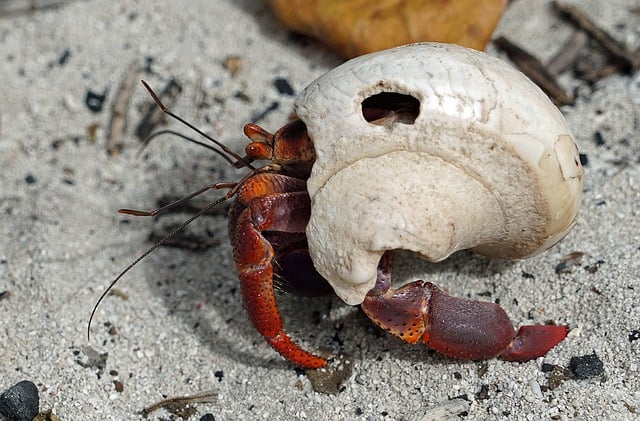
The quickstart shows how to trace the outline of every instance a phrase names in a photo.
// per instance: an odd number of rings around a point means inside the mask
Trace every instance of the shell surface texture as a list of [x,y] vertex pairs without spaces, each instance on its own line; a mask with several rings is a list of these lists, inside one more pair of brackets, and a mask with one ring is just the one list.
[[[526,361],[543,355],[567,336],[567,326],[545,325],[520,326],[516,331],[504,310],[494,303],[451,297],[429,281],[416,280],[394,289],[391,277],[395,249],[411,250],[429,261],[440,261],[459,250],[468,249],[491,257],[517,259],[540,253],[562,239],[574,225],[581,197],[583,172],[571,131],[558,109],[531,81],[510,66],[483,53],[453,45],[426,43],[403,46],[355,58],[314,80],[295,101],[296,118],[273,134],[252,123],[243,129],[250,140],[240,166],[252,169],[239,183],[225,183],[230,190],[229,230],[245,308],[254,327],[279,354],[298,366],[311,369],[325,367],[330,359],[302,348],[285,331],[275,298],[275,289],[311,296],[334,292],[349,305],[358,305],[376,325],[410,343],[421,343],[452,358],[477,360],[498,357],[512,361]],[[253,161],[268,160],[264,167],[253,167]]]
[[[307,234],[312,258],[317,269],[332,285],[338,295],[348,304],[360,304],[375,284],[378,261],[386,250],[405,249],[414,251],[431,261],[441,261],[457,250],[471,249],[485,255],[504,258],[522,258],[552,246],[566,234],[575,220],[582,192],[582,169],[571,131],[560,112],[537,87],[519,72],[499,60],[472,50],[441,44],[415,44],[354,59],[321,77],[309,85],[296,101],[296,114],[305,123],[316,152],[316,160],[307,186],[313,204]],[[361,103],[388,91],[416,99],[420,107],[410,123],[402,120],[373,124],[364,118]]]

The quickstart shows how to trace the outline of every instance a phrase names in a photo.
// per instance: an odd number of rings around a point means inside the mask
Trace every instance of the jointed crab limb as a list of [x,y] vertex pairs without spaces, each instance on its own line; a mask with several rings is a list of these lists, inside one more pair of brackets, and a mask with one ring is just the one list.
[[293,342],[285,332],[275,298],[273,281],[274,273],[273,265],[275,254],[274,248],[261,232],[271,230],[287,233],[303,233],[306,225],[309,209],[309,198],[304,190],[300,191],[300,180],[282,175],[264,173],[256,175],[245,182],[238,194],[238,199],[234,204],[230,212],[230,230],[234,248],[234,258],[238,270],[245,307],[250,319],[258,331],[276,351],[295,364],[305,368],[319,368],[327,365],[327,360],[305,351]]
[[380,262],[376,287],[370,291],[362,305],[363,310],[374,322],[384,329],[410,343],[421,341],[433,349],[450,357],[475,360],[486,359],[498,356],[511,361],[526,361],[543,355],[565,338],[568,331],[566,326],[524,326],[516,333],[508,317],[502,308],[496,304],[453,297],[445,293],[432,283],[423,281],[415,281],[396,290],[391,289],[390,277],[392,259],[388,251]]

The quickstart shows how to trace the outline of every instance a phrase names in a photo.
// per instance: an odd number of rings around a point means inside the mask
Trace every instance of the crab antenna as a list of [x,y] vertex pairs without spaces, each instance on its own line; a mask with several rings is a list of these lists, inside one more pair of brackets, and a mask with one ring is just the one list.
[[[151,134],[147,137],[137,153],[137,157],[145,149],[152,140],[161,135],[170,134],[179,137],[192,143],[210,150],[220,155],[224,159],[231,164],[235,166],[238,161],[234,161],[229,155],[213,146],[192,138],[179,132],[170,129],[166,129],[155,132]],[[246,158],[241,164],[246,164]],[[252,169],[254,168],[250,165],[246,165]]]
[[243,167],[247,167],[251,169],[255,169],[250,163],[247,158],[243,157],[232,150],[222,143],[216,140],[212,137],[208,135],[198,128],[181,117],[171,111],[164,105],[160,99],[147,83],[143,80],[140,81],[156,103],[161,109],[165,113],[210,141],[222,149],[222,151],[216,151],[222,155],[225,153],[230,156],[236,159],[236,163],[228,159],[228,161],[238,168]]
[[213,189],[226,189],[224,188],[234,189],[238,183],[232,182],[220,182],[214,184],[208,185],[176,201],[172,202],[152,211],[145,211],[133,209],[118,209],[118,213],[127,214],[137,216],[155,216],[164,211],[182,204],[203,193]]
[[136,265],[161,245],[173,237],[193,221],[207,212],[214,207],[232,197],[237,192],[237,188],[232,188],[229,192],[222,197],[211,203],[187,220],[148,249],[139,257],[130,264],[115,278],[101,295],[92,310],[87,327],[87,340],[90,340],[90,330],[92,321],[99,305],[118,281]]

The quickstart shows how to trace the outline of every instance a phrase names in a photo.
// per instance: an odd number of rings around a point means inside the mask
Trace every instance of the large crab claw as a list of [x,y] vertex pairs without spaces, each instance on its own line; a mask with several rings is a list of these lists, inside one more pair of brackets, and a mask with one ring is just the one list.
[[542,356],[566,337],[568,330],[567,326],[545,325],[523,326],[516,332],[504,310],[496,304],[453,297],[445,293],[434,284],[423,281],[414,281],[394,291],[391,287],[392,252],[387,252],[383,257],[378,268],[378,275],[375,288],[369,291],[361,307],[371,320],[384,329],[410,343],[423,342],[431,348],[449,357],[474,360],[482,360],[498,356],[507,361],[526,361]]

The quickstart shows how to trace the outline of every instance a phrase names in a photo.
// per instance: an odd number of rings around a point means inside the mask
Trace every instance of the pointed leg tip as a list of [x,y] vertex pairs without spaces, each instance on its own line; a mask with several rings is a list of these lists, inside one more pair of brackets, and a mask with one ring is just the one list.
[[530,326],[521,326],[510,346],[499,356],[506,361],[515,361],[522,362],[531,360],[542,356],[567,337],[569,330],[567,326],[547,325],[528,325]]

